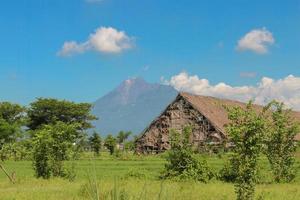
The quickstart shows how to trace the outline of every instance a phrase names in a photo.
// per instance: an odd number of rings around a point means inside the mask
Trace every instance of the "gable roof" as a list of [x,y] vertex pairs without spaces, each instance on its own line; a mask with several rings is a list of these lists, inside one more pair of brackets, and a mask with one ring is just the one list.
[[[246,105],[247,104],[241,102],[232,100],[215,98],[215,97],[204,96],[196,95],[189,94],[189,93],[182,92],[178,94],[181,96],[186,100],[197,110],[202,114],[220,131],[224,134],[226,135],[225,126],[225,125],[229,123],[228,115],[226,110],[225,110],[224,106],[236,106],[245,107]],[[297,112],[293,111],[292,114],[296,121],[300,122],[300,112]],[[259,110],[257,111],[262,110],[263,107],[258,105],[254,105],[254,109]],[[297,140],[300,140],[300,135],[299,133],[296,137]]]

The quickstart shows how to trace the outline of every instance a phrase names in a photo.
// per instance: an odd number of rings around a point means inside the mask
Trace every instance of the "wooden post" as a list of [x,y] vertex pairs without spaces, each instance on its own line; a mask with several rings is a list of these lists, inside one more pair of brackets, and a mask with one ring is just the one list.
[[3,166],[3,165],[0,164],[0,167],[2,170],[13,184],[15,183],[13,179],[7,172]]

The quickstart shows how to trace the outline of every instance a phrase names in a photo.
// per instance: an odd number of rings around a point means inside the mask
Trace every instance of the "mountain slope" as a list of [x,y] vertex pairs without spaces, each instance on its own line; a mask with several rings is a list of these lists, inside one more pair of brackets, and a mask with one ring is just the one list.
[[100,119],[93,123],[97,129],[101,134],[105,135],[109,133],[115,134],[121,130],[131,131],[136,134],[140,133],[152,120],[160,114],[163,110],[177,95],[177,91],[169,86],[158,84],[151,84],[146,82],[140,78],[126,80],[115,89],[95,102],[93,108],[92,113]]

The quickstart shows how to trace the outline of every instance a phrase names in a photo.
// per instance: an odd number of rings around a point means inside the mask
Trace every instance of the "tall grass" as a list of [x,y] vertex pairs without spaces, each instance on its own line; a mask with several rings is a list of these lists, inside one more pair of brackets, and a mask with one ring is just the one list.
[[[8,171],[16,171],[16,184],[11,184],[5,175],[0,172],[0,200],[55,200],[59,199],[66,200],[100,200],[104,199],[133,200],[137,200],[141,199],[146,200],[186,200],[200,199],[203,200],[230,200],[235,199],[234,188],[232,184],[214,180],[206,184],[190,181],[181,182],[169,180],[163,182],[159,179],[160,173],[164,169],[165,160],[160,156],[134,156],[130,157],[126,160],[120,160],[102,152],[99,158],[91,158],[87,155],[76,162],[76,179],[72,182],[59,178],[47,180],[38,179],[34,178],[34,174],[30,161],[6,161],[4,164]],[[258,185],[256,192],[256,199],[275,200],[300,200],[300,154],[297,154],[297,163],[298,173],[296,179],[293,183],[285,184],[276,184],[270,183],[271,175],[266,158],[262,157],[260,161],[261,174],[265,181]],[[205,157],[209,164],[216,171],[221,169],[226,159],[226,155],[221,158],[215,157]]]

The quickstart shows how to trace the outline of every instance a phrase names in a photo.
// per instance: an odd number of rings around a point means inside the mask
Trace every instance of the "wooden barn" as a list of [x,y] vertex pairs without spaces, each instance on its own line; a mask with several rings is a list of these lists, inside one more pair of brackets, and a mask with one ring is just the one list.
[[[136,145],[137,146],[136,151],[140,153],[161,152],[170,149],[169,136],[169,130],[174,129],[180,132],[185,126],[190,125],[193,127],[193,132],[190,139],[192,144],[196,147],[199,147],[205,143],[216,144],[221,144],[227,137],[224,126],[229,122],[224,106],[245,106],[245,104],[237,101],[221,99],[212,97],[193,95],[186,93],[179,93],[175,100],[170,105],[146,128],[138,139]],[[300,112],[293,112],[294,117],[300,122]],[[261,109],[260,105],[255,108]]]

